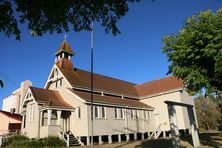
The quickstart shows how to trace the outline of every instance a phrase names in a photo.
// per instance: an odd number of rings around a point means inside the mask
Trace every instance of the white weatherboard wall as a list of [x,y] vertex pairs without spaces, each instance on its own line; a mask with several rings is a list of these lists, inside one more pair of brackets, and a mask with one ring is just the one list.
[[[141,102],[145,103],[155,108],[153,114],[160,117],[158,117],[159,122],[162,126],[161,127],[162,131],[168,131],[170,130],[169,121],[169,117],[168,113],[167,104],[164,103],[164,101],[169,101],[180,102],[189,104],[193,105],[193,98],[190,96],[184,93],[184,94],[179,91],[174,91],[174,92],[162,94],[150,97],[150,98],[148,97],[144,99],[141,100]],[[190,128],[188,114],[185,107],[175,106],[178,126],[179,129],[186,129]],[[155,121],[154,122],[155,124]]]

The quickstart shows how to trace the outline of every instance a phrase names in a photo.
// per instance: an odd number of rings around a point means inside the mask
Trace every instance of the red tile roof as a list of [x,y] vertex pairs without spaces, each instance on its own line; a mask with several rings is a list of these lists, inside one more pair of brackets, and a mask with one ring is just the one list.
[[163,92],[164,92],[172,90],[179,89],[183,88],[183,82],[182,80],[177,78],[173,76],[169,76],[169,77],[158,79],[160,80],[156,80],[149,82],[143,84],[137,85],[135,87],[140,97],[141,96],[147,96],[157,94]]
[[75,54],[66,40],[64,40],[57,51],[56,50],[55,55],[57,55],[61,52],[63,51],[68,53],[72,55],[74,55]]
[[[94,73],[94,89],[97,89],[105,91],[119,94],[128,95],[136,98],[138,95],[134,86],[135,86],[135,84],[128,82],[105,76],[97,74]],[[90,88],[91,85],[90,72],[84,71],[79,69],[69,70],[62,68],[60,68],[61,71],[66,78],[72,86],[78,86]],[[58,63],[57,66],[59,67]]]
[[[124,98],[123,100],[121,97],[113,96],[103,96],[100,94],[95,94],[94,92],[93,97],[93,99],[95,103],[100,103],[116,105],[132,107],[134,107],[147,108],[153,110],[154,108],[137,100]],[[90,92],[83,91],[71,89],[68,89],[72,92],[87,102],[91,102],[91,96]]]
[[63,58],[59,59],[57,62],[56,60],[56,64],[59,68],[63,69],[70,70],[72,71],[73,69],[73,65],[71,61],[65,58]]
[[33,96],[37,102],[41,102],[46,103],[47,106],[57,107],[68,108],[75,108],[73,107],[67,103],[66,103],[62,97],[59,93],[58,91],[52,90],[42,89],[40,88],[30,87],[31,93],[32,91]]
[[11,112],[8,112],[0,110],[0,114],[1,113],[10,118],[20,121],[22,121],[22,116],[18,114],[14,114],[16,113],[12,114]]

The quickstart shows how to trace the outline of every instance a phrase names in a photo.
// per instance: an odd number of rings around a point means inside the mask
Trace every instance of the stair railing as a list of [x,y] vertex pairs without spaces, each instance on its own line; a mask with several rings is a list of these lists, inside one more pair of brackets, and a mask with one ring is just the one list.
[[67,147],[69,147],[69,134],[68,134],[65,132],[60,128],[60,133],[59,131],[60,135],[60,139],[63,139],[66,143]]
[[156,139],[160,136],[161,132],[161,124],[159,124],[159,125],[155,130],[149,137],[149,139],[153,139],[152,138]]

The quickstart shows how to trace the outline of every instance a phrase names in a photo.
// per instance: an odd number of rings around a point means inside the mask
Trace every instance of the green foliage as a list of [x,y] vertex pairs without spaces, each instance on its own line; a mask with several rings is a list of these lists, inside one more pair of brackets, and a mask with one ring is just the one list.
[[63,141],[58,137],[52,136],[50,136],[47,138],[42,139],[43,142],[44,140],[45,146],[52,147],[65,147],[66,145],[65,141]]
[[19,135],[14,135],[12,136],[11,136],[7,139],[8,140],[3,143],[3,146],[14,147],[22,147],[27,145],[28,142],[29,144],[29,138],[25,137],[27,136]]
[[14,135],[10,137],[9,137],[7,141],[3,143],[3,146],[6,147],[24,147],[28,148],[30,147],[34,148],[45,147],[65,147],[66,145],[66,143],[59,138],[57,137],[51,136],[47,138],[35,139],[30,139],[25,136],[21,135]]
[[187,19],[184,25],[181,30],[177,33],[163,37],[164,44],[162,52],[166,54],[170,63],[168,74],[172,73],[175,76],[183,79],[188,92],[192,94],[200,92],[204,87],[208,93],[216,91],[222,91],[222,28],[222,9],[219,9],[216,13],[212,13],[210,10],[202,12],[191,17]]
[[115,35],[120,32],[117,26],[117,23],[121,17],[125,15],[129,8],[128,7],[129,3],[139,2],[141,0],[96,0],[92,1],[86,0],[54,0],[50,1],[42,0],[14,0],[10,1],[6,0],[0,0],[0,32],[4,32],[7,37],[16,36],[16,40],[20,40],[20,31],[18,27],[17,22],[28,24],[27,29],[31,30],[32,35],[38,35],[40,36],[47,32],[51,33],[58,32],[56,33],[69,32],[70,28],[76,31],[87,30],[88,32],[91,28],[91,21],[95,21],[99,23],[103,27],[104,27],[106,32],[111,32]]
[[203,131],[206,130],[215,129],[213,130],[218,130],[218,128],[221,124],[221,114],[220,107],[218,101],[221,99],[217,98],[210,98],[200,97],[196,99],[195,100],[195,106],[197,117],[199,128],[200,129]]

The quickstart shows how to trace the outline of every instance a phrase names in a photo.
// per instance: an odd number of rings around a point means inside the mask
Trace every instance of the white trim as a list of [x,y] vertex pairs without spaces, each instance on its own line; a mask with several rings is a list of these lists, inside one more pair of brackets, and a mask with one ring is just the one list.
[[47,80],[44,86],[44,89],[46,89],[47,84],[51,81],[50,78],[50,77],[54,71],[56,63],[55,65],[54,63],[53,67],[52,67],[47,79]]
[[[32,102],[36,103],[36,100],[35,100],[30,88],[29,87],[25,95],[25,96],[21,105],[21,107],[24,107],[24,103],[27,101],[34,101]],[[31,97],[28,97],[29,94],[31,94]]]
[[[59,74],[57,78],[56,76],[57,79],[58,77],[61,78],[64,78],[65,82],[66,81],[70,88],[72,88],[72,86],[68,81],[61,71],[59,67],[55,64],[54,64],[51,70],[47,80],[45,84],[44,89],[46,89],[46,87],[50,81],[52,81],[52,79],[50,79],[50,77],[52,73],[55,68],[58,70]],[[59,76],[62,76],[60,77]],[[54,80],[54,79],[53,78],[53,80]]]
[[183,88],[178,88],[180,89],[175,89],[167,91],[166,91],[159,93],[149,95],[140,97],[139,99],[141,100],[150,98],[163,95],[167,94],[172,93],[183,90]]

